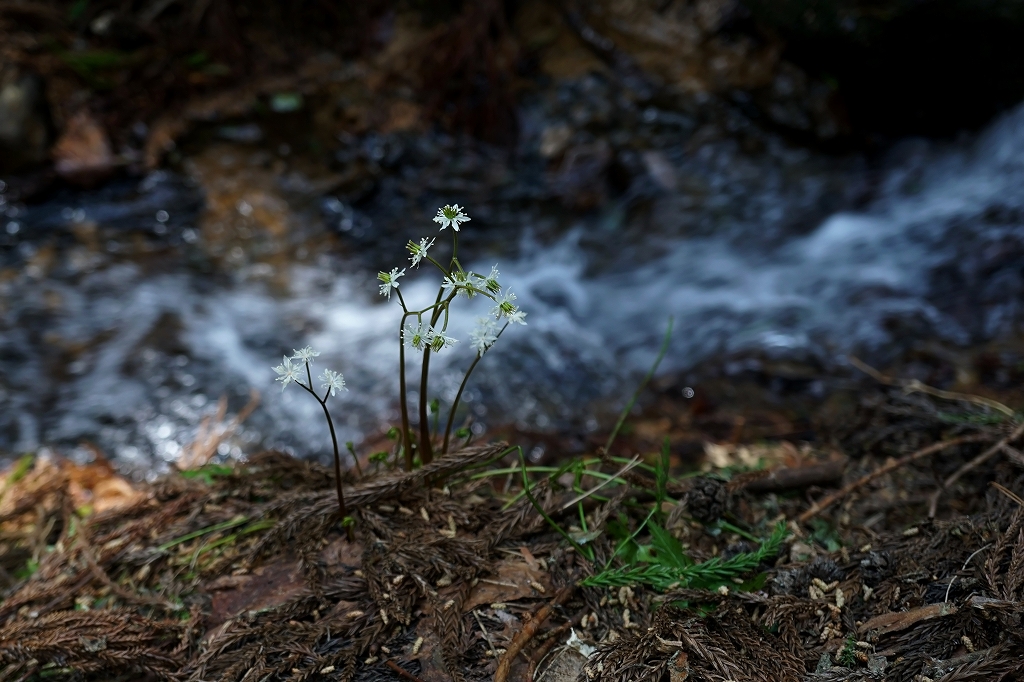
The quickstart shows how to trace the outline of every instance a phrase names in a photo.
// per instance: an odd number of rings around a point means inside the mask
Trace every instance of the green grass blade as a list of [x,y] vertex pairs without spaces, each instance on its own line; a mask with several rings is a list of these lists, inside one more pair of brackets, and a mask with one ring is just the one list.
[[653,376],[657,368],[667,352],[673,326],[674,319],[670,316],[664,338],[658,354],[654,362],[642,381],[625,407],[604,446],[604,452],[609,452],[613,443],[640,394]]

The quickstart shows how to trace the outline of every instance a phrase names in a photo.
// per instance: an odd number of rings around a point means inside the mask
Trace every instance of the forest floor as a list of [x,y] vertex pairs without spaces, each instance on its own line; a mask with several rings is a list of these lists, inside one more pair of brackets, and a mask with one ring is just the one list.
[[244,461],[186,469],[149,484],[129,484],[102,461],[84,466],[25,458],[0,480],[0,680],[84,679],[277,680],[717,680],[1019,680],[1024,668],[1024,455],[1012,445],[1024,432],[1021,416],[993,398],[936,391],[919,382],[859,389],[813,442],[745,436],[708,441],[699,466],[687,465],[674,445],[642,454],[641,433],[686,422],[663,401],[647,405],[614,446],[560,457],[553,445],[549,467],[530,464],[501,442],[471,445],[410,472],[388,469],[346,474],[344,493],[355,537],[349,542],[341,522],[331,468],[268,451]]

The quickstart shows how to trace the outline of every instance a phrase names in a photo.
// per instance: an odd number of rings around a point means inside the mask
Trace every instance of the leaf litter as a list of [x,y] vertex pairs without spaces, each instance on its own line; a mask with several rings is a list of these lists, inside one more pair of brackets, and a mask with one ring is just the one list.
[[[271,452],[230,464],[210,464],[143,485],[129,484],[101,463],[95,470],[59,462],[21,460],[0,481],[0,679],[7,680],[408,680],[670,681],[1009,680],[1024,676],[1024,465],[1015,457],[1020,418],[971,401],[887,388],[867,392],[833,430],[834,447],[818,452],[781,447],[767,470],[752,461],[695,475],[674,476],[668,448],[634,463],[599,447],[597,456],[549,469],[520,465],[521,480],[508,487],[507,471],[518,470],[504,443],[468,447],[411,472],[386,472],[342,481],[357,528],[355,543],[345,540],[330,468]],[[937,515],[927,513],[938,490]]]

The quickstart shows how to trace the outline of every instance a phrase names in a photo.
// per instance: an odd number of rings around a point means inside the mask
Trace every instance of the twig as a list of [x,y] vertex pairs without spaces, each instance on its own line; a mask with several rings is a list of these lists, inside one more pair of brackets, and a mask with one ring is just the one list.
[[994,481],[989,484],[999,492],[1013,501],[1023,508],[1024,508],[1024,499],[997,482]]
[[799,523],[805,523],[852,492],[860,488],[883,475],[912,462],[930,455],[960,444],[989,440],[989,436],[977,434],[976,435],[964,436],[933,444],[904,457],[887,463],[813,505],[810,509],[801,514],[798,518]]
[[898,380],[882,373],[854,356],[849,356],[848,361],[855,367],[883,384],[902,387],[906,393],[921,392],[943,399],[950,400],[968,402],[992,408],[1011,417],[1015,417],[1015,412],[1009,407],[998,401],[980,396],[965,393],[946,391],[929,386],[915,379],[909,380]]
[[[965,570],[975,556],[991,546],[993,543],[989,543],[974,552],[967,558],[962,567],[961,571]],[[954,575],[948,584],[943,602],[948,602],[951,588],[955,581],[958,575]]]
[[514,637],[499,662],[493,682],[507,682],[511,669],[512,663],[517,655],[522,651],[525,646],[536,634],[542,624],[550,615],[554,608],[563,604],[571,597],[576,587],[575,579],[559,590],[550,602],[538,611],[532,620],[526,623],[520,631]]
[[587,612],[585,607],[563,624],[546,634],[546,639],[537,650],[531,658],[526,680],[529,682],[533,682],[537,669],[546,657],[555,644],[560,641],[561,636],[568,630],[579,623]]
[[401,677],[412,682],[424,682],[421,678],[400,667],[393,660],[384,661],[385,665]]
[[232,436],[239,427],[248,417],[260,403],[260,393],[253,388],[250,392],[250,400],[228,423],[224,422],[227,409],[227,401],[226,396],[222,396],[219,400],[216,414],[213,420],[215,426],[211,426],[211,417],[207,416],[202,420],[197,434],[193,442],[183,450],[177,461],[173,465],[174,469],[185,470],[198,468],[208,463],[215,453],[217,448],[223,441]]
[[1021,422],[1013,432],[994,445],[966,463],[944,481],[942,485],[933,494],[930,501],[928,515],[930,519],[935,517],[938,503],[942,493],[967,473],[985,462],[1004,448],[1024,434],[1024,422]]
[[492,655],[497,656],[497,649],[494,644],[479,615],[479,613],[475,608],[472,612],[483,635],[490,648]]
[[753,492],[776,492],[825,484],[840,481],[849,460],[845,457],[803,466],[777,468],[741,485],[742,489]]
[[1006,444],[1002,449],[1012,463],[1020,467],[1024,468],[1024,453]]

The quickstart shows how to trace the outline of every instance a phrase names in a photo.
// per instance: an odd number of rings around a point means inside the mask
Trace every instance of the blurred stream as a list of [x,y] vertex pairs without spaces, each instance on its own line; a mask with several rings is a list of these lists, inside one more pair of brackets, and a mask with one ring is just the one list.
[[[527,313],[528,327],[510,329],[482,362],[465,400],[478,426],[514,423],[533,430],[596,429],[604,406],[614,403],[653,360],[670,314],[676,329],[662,372],[682,372],[702,362],[778,357],[828,369],[852,351],[882,359],[923,338],[970,346],[1014,331],[1021,323],[1024,298],[1024,108],[1017,108],[976,137],[949,144],[907,139],[873,166],[860,157],[832,158],[769,140],[765,149],[750,154],[728,137],[693,144],[693,124],[656,110],[640,111],[647,142],[617,156],[630,177],[613,199],[573,211],[543,192],[586,181],[586,151],[601,157],[600,140],[576,154],[576,172],[553,177],[536,153],[508,159],[485,147],[437,135],[351,140],[343,169],[367,160],[382,168],[374,193],[356,202],[338,198],[337,180],[288,159],[287,153],[222,139],[187,157],[179,170],[116,180],[97,190],[65,191],[36,206],[0,202],[0,459],[48,445],[84,458],[83,442],[93,443],[126,471],[152,476],[176,459],[224,394],[235,413],[257,389],[262,404],[219,452],[236,455],[269,445],[323,458],[330,447],[318,406],[299,390],[279,391],[271,369],[285,353],[308,344],[321,351],[316,367],[342,370],[351,389],[334,402],[342,439],[359,444],[396,419],[398,305],[377,295],[376,270],[406,266],[405,241],[437,233],[430,219],[439,204],[459,202],[474,220],[463,227],[465,261],[484,273],[495,263]],[[450,400],[471,357],[467,333],[487,305],[463,300],[451,328],[462,343],[434,358],[431,395]],[[522,147],[534,149],[553,136],[546,109],[526,109]],[[425,268],[408,273],[400,288],[408,301],[431,301],[439,280]]]

